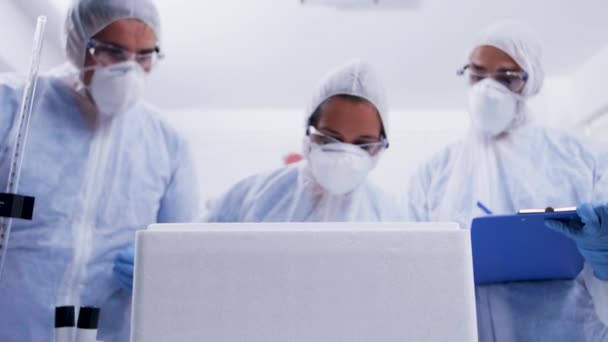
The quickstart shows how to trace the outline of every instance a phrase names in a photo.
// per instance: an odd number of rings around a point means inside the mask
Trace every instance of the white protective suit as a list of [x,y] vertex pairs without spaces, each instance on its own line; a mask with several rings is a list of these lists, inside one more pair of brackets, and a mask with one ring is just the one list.
[[[587,202],[606,201],[608,194],[608,178],[605,160],[584,141],[572,135],[535,126],[529,120],[529,111],[522,101],[517,116],[502,135],[491,137],[481,134],[472,128],[464,139],[444,149],[423,165],[412,179],[407,194],[407,208],[411,221],[456,221],[468,229],[472,219],[486,214],[475,205],[480,201],[495,214],[514,214],[520,209],[575,206]],[[608,300],[608,283],[595,278],[588,265],[579,277],[571,281],[554,281],[489,285],[477,287],[477,309],[480,341],[608,341]],[[484,31],[477,40],[475,47],[487,45],[496,47],[510,56],[530,75],[522,94],[526,99],[540,92],[543,80],[540,45],[536,39],[519,24],[504,21]]]

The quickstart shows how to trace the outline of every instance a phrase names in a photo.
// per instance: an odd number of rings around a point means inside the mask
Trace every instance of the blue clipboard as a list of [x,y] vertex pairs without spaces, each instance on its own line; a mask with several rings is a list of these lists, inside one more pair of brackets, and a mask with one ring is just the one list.
[[559,219],[566,220],[576,218],[576,211],[560,212],[524,213],[512,215],[500,215],[475,218],[472,222],[471,231],[471,237],[475,285],[523,281],[558,280],[573,279],[579,274],[583,267],[584,261],[573,240],[557,232],[551,230],[544,225],[544,219]]

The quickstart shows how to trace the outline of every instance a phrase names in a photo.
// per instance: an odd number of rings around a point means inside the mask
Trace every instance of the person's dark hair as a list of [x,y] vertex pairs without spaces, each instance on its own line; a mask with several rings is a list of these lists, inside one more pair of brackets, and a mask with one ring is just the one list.
[[[331,97],[324,101],[318,106],[310,117],[306,128],[308,131],[308,127],[311,126],[318,128],[318,124],[321,118],[322,110],[323,105],[335,98],[339,98],[351,101],[357,103],[372,103],[367,100],[363,98],[357,96],[345,94],[338,94],[340,95],[335,95]],[[381,137],[386,138],[384,127],[384,123],[381,121]]]

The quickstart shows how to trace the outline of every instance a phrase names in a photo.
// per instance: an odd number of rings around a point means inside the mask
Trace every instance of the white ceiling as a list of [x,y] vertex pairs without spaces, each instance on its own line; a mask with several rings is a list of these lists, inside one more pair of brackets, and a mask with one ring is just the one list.
[[[393,108],[407,109],[454,108],[462,103],[462,83],[455,75],[455,70],[465,63],[468,45],[478,30],[499,18],[515,18],[528,23],[537,29],[545,47],[547,68],[551,74],[565,73],[583,62],[608,42],[608,0],[515,0],[507,1],[485,0],[425,0],[417,11],[342,12],[332,9],[301,6],[298,0],[218,0],[212,1],[166,0],[159,2],[165,25],[163,46],[168,55],[150,89],[152,97],[164,107],[300,107],[304,105],[317,81],[330,67],[353,57],[360,57],[376,65],[386,82]],[[166,90],[174,90],[169,97]]]
[[[500,18],[514,18],[529,24],[537,30],[544,44],[547,70],[552,75],[564,75],[579,66],[608,43],[608,0],[512,0],[508,1],[486,0],[423,0],[419,9],[412,11],[339,11],[334,9],[301,6],[299,0],[158,0],[164,25],[162,48],[168,55],[155,72],[148,90],[148,97],[163,108],[240,108],[299,108],[304,106],[317,80],[331,67],[353,57],[360,57],[376,65],[385,81],[393,109],[452,109],[462,104],[462,83],[455,75],[455,70],[465,63],[468,45],[478,30]],[[69,0],[53,0],[61,3]]]

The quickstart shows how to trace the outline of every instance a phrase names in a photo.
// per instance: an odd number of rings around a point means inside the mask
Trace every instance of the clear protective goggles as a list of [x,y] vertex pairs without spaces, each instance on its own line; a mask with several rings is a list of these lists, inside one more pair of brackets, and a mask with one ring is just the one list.
[[138,52],[132,52],[110,43],[106,43],[95,39],[90,39],[87,44],[87,50],[96,62],[103,66],[107,66],[127,61],[132,60],[139,64],[144,70],[149,71],[164,55],[160,52],[160,48],[157,46],[151,49]]
[[[314,126],[310,125],[307,131],[307,136],[309,137],[310,141],[319,145],[337,144],[342,144],[346,143],[336,138],[332,137],[321,132],[317,130]],[[388,148],[389,144],[387,139],[383,137],[380,141],[371,143],[350,144],[360,148],[366,152],[371,156],[375,156],[384,149]]]
[[528,72],[522,71],[512,71],[504,70],[506,71],[489,72],[482,70],[480,70],[473,65],[467,64],[456,73],[460,76],[465,76],[471,85],[472,85],[486,78],[491,78],[503,85],[511,91],[515,93],[520,93],[529,78]]

